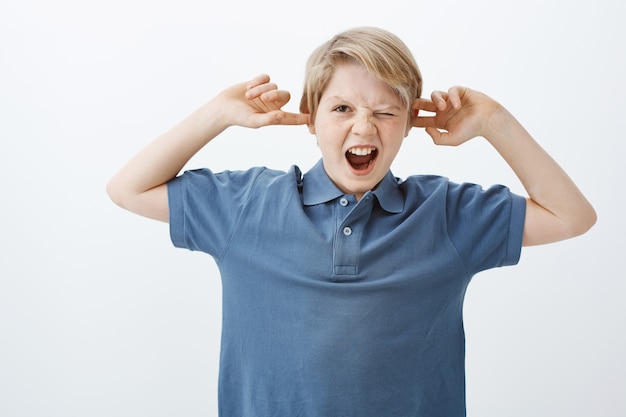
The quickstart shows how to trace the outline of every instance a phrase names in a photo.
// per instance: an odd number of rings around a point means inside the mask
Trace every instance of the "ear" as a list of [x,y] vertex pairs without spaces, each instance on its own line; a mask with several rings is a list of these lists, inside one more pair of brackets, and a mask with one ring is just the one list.
[[413,103],[409,109],[408,115],[409,121],[408,119],[407,127],[405,133],[405,138],[407,137],[412,127],[415,127],[415,121],[419,114],[419,99],[415,99]]
[[306,126],[308,126],[309,132],[314,135],[316,134],[315,127],[315,126],[313,122],[311,122]]

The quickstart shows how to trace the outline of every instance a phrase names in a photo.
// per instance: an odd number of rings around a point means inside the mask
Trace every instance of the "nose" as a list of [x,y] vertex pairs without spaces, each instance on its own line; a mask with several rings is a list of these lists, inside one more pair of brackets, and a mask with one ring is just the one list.
[[359,114],[355,116],[354,123],[352,127],[352,133],[359,135],[366,135],[375,133],[377,129],[374,120],[372,120],[372,116],[368,114]]

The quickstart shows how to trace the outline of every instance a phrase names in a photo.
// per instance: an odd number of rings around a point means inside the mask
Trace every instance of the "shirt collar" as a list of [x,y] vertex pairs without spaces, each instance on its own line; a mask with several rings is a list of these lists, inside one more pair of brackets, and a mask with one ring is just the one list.
[[303,204],[308,206],[313,205],[322,204],[341,196],[344,194],[331,180],[326,173],[323,167],[322,158],[303,176]]
[[384,178],[381,181],[373,192],[379,202],[380,206],[386,211],[390,213],[399,213],[403,211],[405,198],[404,193],[399,186],[401,180],[393,175],[391,171],[388,171]]
[[[340,197],[344,194],[332,181],[325,172],[321,158],[303,177],[303,204],[308,206],[322,204]],[[375,195],[381,207],[386,211],[392,213],[399,213],[403,210],[404,204],[404,195],[399,186],[399,180],[389,171],[372,193]]]

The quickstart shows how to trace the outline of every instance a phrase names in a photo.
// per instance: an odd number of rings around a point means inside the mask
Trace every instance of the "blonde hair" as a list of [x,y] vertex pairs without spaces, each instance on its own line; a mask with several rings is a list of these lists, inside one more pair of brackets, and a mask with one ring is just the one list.
[[404,42],[395,35],[385,30],[374,27],[358,27],[339,33],[314,50],[306,64],[304,88],[300,103],[300,112],[310,114],[313,123],[321,97],[333,74],[336,67],[349,63],[356,63],[364,66],[368,72],[387,84],[400,97],[408,112],[413,101],[421,96],[422,80],[420,71],[412,54]]

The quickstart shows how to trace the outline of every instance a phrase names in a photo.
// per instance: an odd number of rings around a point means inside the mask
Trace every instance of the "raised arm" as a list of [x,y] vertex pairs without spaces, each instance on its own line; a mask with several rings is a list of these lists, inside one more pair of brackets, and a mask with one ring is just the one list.
[[415,111],[424,110],[435,113],[433,116],[415,116],[412,124],[417,127],[424,127],[435,143],[441,145],[458,145],[477,136],[481,136],[491,143],[519,178],[528,195],[523,241],[524,246],[543,244],[567,239],[584,233],[596,223],[596,212],[572,180],[550,155],[538,144],[512,114],[500,104],[483,94],[464,87],[453,87],[447,92],[433,92],[431,100],[423,99],[416,100],[413,107]]
[[230,126],[234,125],[252,128],[278,124],[289,125],[308,124],[309,115],[284,112],[280,109],[291,99],[289,92],[277,88],[267,75],[260,75],[249,81],[235,85],[223,91],[171,129],[150,143],[127,163],[108,183],[106,189],[111,199],[119,206],[140,215],[165,222],[169,220],[167,193],[167,182],[174,178],[191,158],[195,154],[210,141]]

